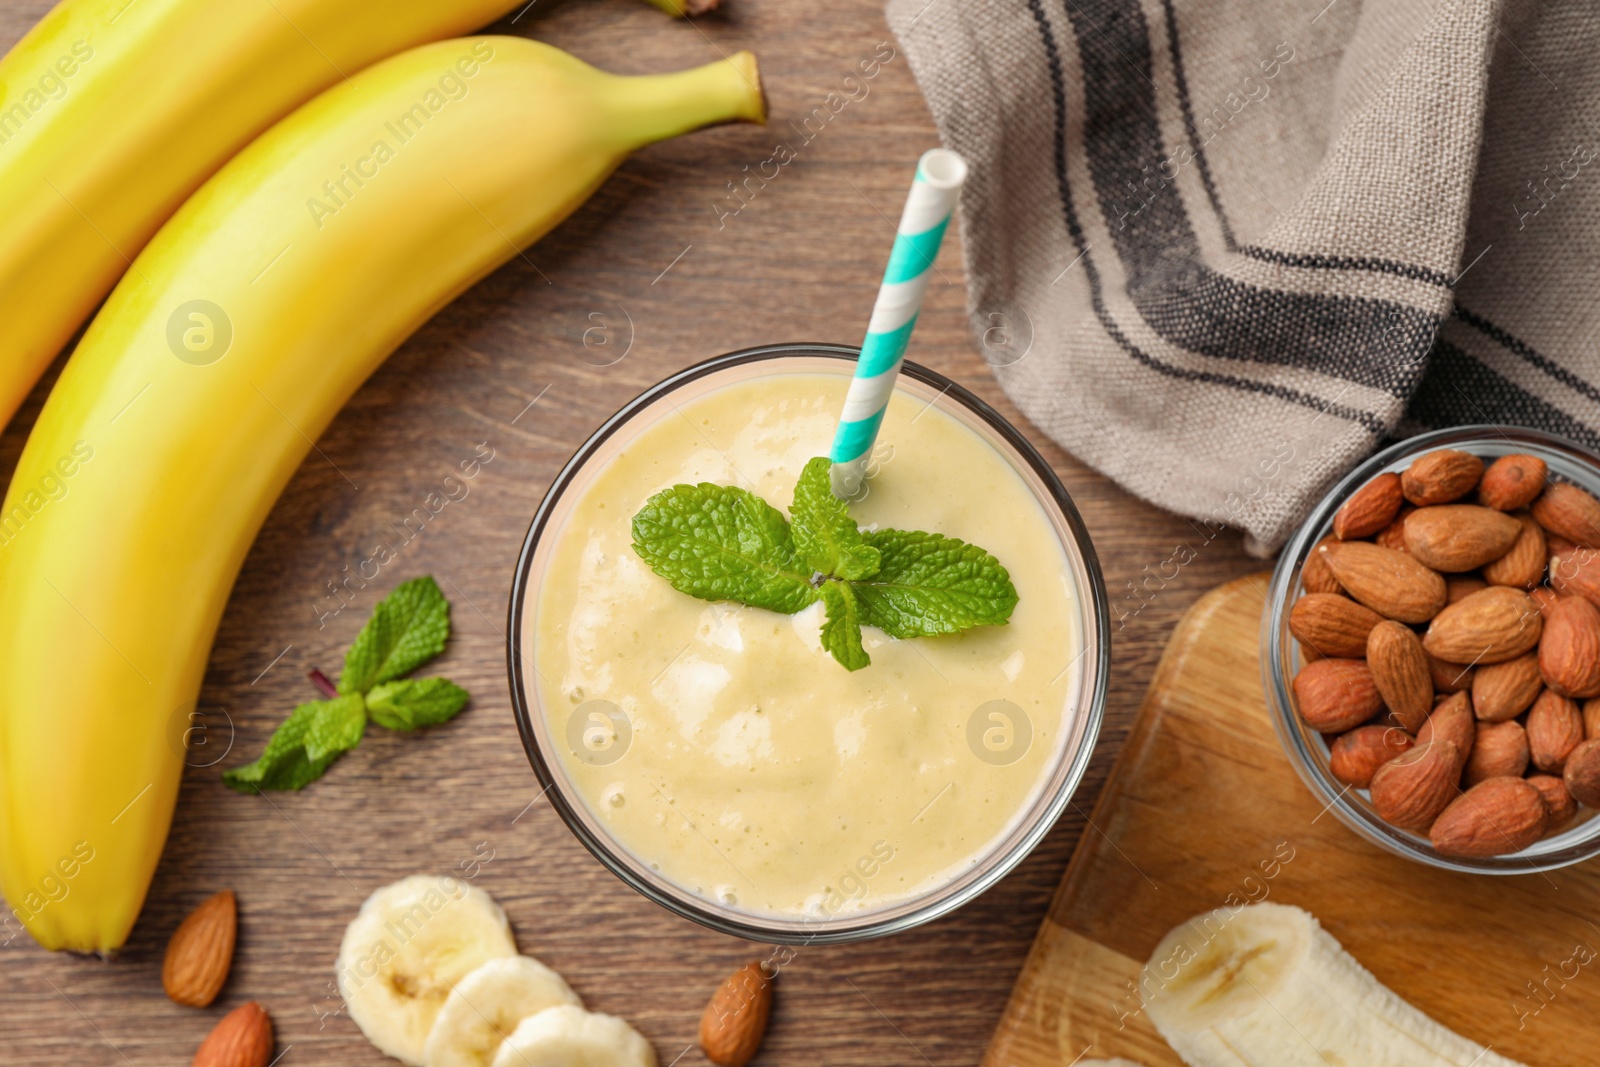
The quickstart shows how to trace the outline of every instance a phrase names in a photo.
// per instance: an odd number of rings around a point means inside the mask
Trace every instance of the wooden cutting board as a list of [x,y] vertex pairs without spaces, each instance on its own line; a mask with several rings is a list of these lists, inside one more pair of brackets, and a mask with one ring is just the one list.
[[1190,608],[1170,639],[1123,754],[1090,819],[985,1057],[985,1067],[1058,1067],[1085,1059],[1124,1056],[1152,1067],[1182,1067],[1142,1015],[1133,983],[1161,937],[1179,922],[1225,904],[1267,899],[1306,908],[1376,976],[1430,1016],[1503,1054],[1537,1067],[1600,1063],[1600,861],[1547,875],[1471,876],[1435,871],[1391,855],[1361,840],[1316,802],[1291,769],[1268,720],[1257,659],[1267,574],[1221,585]]

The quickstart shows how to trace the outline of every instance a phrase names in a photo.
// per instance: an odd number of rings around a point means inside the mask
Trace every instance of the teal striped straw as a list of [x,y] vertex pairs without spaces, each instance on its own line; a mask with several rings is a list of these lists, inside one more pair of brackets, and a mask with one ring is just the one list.
[[961,156],[946,149],[931,149],[921,157],[908,197],[831,448],[831,482],[835,495],[846,500],[856,495],[864,479],[870,456],[924,298],[933,265],[969,167]]

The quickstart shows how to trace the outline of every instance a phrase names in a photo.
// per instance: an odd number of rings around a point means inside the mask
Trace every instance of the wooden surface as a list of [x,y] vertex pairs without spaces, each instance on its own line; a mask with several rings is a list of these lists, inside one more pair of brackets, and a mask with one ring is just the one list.
[[1089,1058],[1125,1056],[1151,1067],[1183,1067],[1143,1017],[1132,984],[1161,938],[1180,922],[1217,907],[1266,900],[1305,907],[1383,983],[1450,1028],[1532,1067],[1593,1063],[1600,984],[1591,973],[1600,948],[1600,864],[1549,873],[1490,878],[1436,871],[1392,855],[1358,838],[1313,798],[1286,761],[1267,714],[1259,682],[1259,631],[1267,574],[1232,581],[1201,599],[1177,626],[1126,746],[1041,930],[985,1061],[986,1067],[1051,1067]]
[[[558,467],[604,416],[674,369],[730,349],[787,339],[859,342],[914,159],[937,139],[904,57],[895,58],[806,145],[793,128],[889,37],[878,0],[728,0],[728,14],[679,25],[634,0],[538,0],[509,31],[539,37],[613,70],[639,72],[682,68],[746,46],[759,54],[774,115],[769,128],[721,128],[641,152],[575,216],[528,254],[474,288],[411,339],[355,397],[290,484],[249,557],[218,634],[202,699],[220,746],[232,721],[237,749],[217,766],[188,771],[171,837],[143,915],[122,957],[110,964],[45,954],[23,936],[0,948],[1,1059],[11,1064],[136,1065],[182,1063],[223,1011],[259,999],[277,1020],[283,1066],[386,1063],[342,1015],[329,986],[340,931],[370,889],[409,872],[456,870],[486,842],[495,855],[475,880],[506,904],[521,944],[564,972],[593,1008],[627,1015],[671,1064],[690,1044],[704,1000],[724,973],[762,951],[672,917],[633,894],[600,867],[540,800],[511,717],[504,670],[503,624],[513,563],[533,510]],[[1147,507],[1053,447],[1046,447],[1099,544],[1115,617],[1113,677],[1104,739],[1078,801],[1044,844],[1005,882],[954,916],[902,938],[804,951],[785,969],[762,1064],[973,1064],[978,1061],[1174,620],[1199,592],[1253,567],[1234,537]],[[416,738],[375,731],[312,789],[267,800],[227,792],[217,770],[253,756],[290,706],[315,696],[304,672],[333,668],[376,597],[400,580],[431,571],[455,603],[456,637],[437,670],[472,689],[475,703],[452,724]],[[196,1012],[165,1001],[157,980],[162,947],[183,914],[205,895],[226,885],[238,889],[243,923],[235,971],[216,1007]],[[1014,418],[966,326],[962,264],[948,240],[911,355],[970,387]],[[328,592],[481,441],[496,450],[466,499],[449,505],[344,612],[319,624]],[[728,189],[785,140],[798,156],[735,216],[718,220]],[[0,47],[7,47],[49,8],[46,0],[0,0]],[[0,439],[0,468],[8,477],[49,380]],[[688,1050],[679,1067],[705,1062]]]

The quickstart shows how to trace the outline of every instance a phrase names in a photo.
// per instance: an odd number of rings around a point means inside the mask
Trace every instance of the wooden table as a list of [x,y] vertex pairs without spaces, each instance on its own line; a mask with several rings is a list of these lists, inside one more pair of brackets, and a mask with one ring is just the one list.
[[[220,628],[202,699],[222,744],[231,719],[241,751],[255,754],[290,706],[316,696],[304,676],[315,665],[331,672],[377,596],[402,579],[431,571],[455,603],[455,640],[437,668],[474,692],[474,705],[454,723],[421,737],[377,731],[305,793],[256,798],[228,792],[214,767],[190,769],[165,855],[134,936],[114,964],[47,954],[21,936],[0,950],[3,1060],[17,1063],[148,1064],[184,1062],[223,1010],[254,998],[275,1017],[284,1065],[386,1063],[339,1010],[331,973],[340,931],[370,889],[411,871],[447,871],[493,850],[477,881],[506,905],[522,945],[565,973],[592,1008],[626,1015],[655,1043],[664,1064],[703,1064],[692,1042],[701,1007],[720,976],[761,951],[673,917],[625,889],[576,842],[537,792],[512,721],[504,669],[504,617],[512,564],[535,506],[558,467],[603,417],[668,372],[718,352],[780,340],[859,341],[914,158],[937,138],[904,56],[897,55],[807,142],[797,128],[889,35],[878,0],[730,0],[727,14],[679,25],[633,0],[538,0],[514,27],[620,72],[671,70],[747,47],[759,54],[774,114],[769,128],[722,128],[640,152],[577,215],[528,254],[466,294],[408,342],[353,399],[290,484],[249,557]],[[803,950],[786,970],[761,1064],[976,1064],[1174,620],[1202,590],[1255,568],[1233,534],[1218,535],[1138,501],[1033,433],[1077,500],[1099,549],[1114,607],[1114,670],[1104,739],[1077,803],[1036,853],[1002,884],[951,918],[889,941]],[[202,896],[232,885],[243,915],[236,968],[216,1007],[198,1012],[168,1003],[159,986],[160,953],[177,922]],[[1018,418],[990,375],[966,322],[964,277],[954,242],[948,242],[911,354]],[[344,612],[328,592],[481,441],[495,451],[465,499],[449,504]],[[797,157],[741,205],[728,192],[784,141]],[[48,10],[46,0],[0,0],[0,38],[8,46]],[[0,440],[0,464],[10,472],[49,380]],[[1180,544],[1195,554],[1182,568],[1172,562]]]

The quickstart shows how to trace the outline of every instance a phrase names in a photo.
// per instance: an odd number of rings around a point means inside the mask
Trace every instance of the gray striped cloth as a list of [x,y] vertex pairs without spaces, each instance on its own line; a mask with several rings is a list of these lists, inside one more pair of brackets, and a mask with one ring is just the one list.
[[889,0],[889,15],[946,143],[973,163],[961,210],[972,329],[1008,395],[1050,437],[1139,496],[1215,528],[1241,527],[1259,554],[1279,547],[1334,480],[1388,439],[1439,426],[1494,422],[1543,428],[1600,448],[1600,263],[1600,62],[1600,7],[1588,2],[1438,0]]

